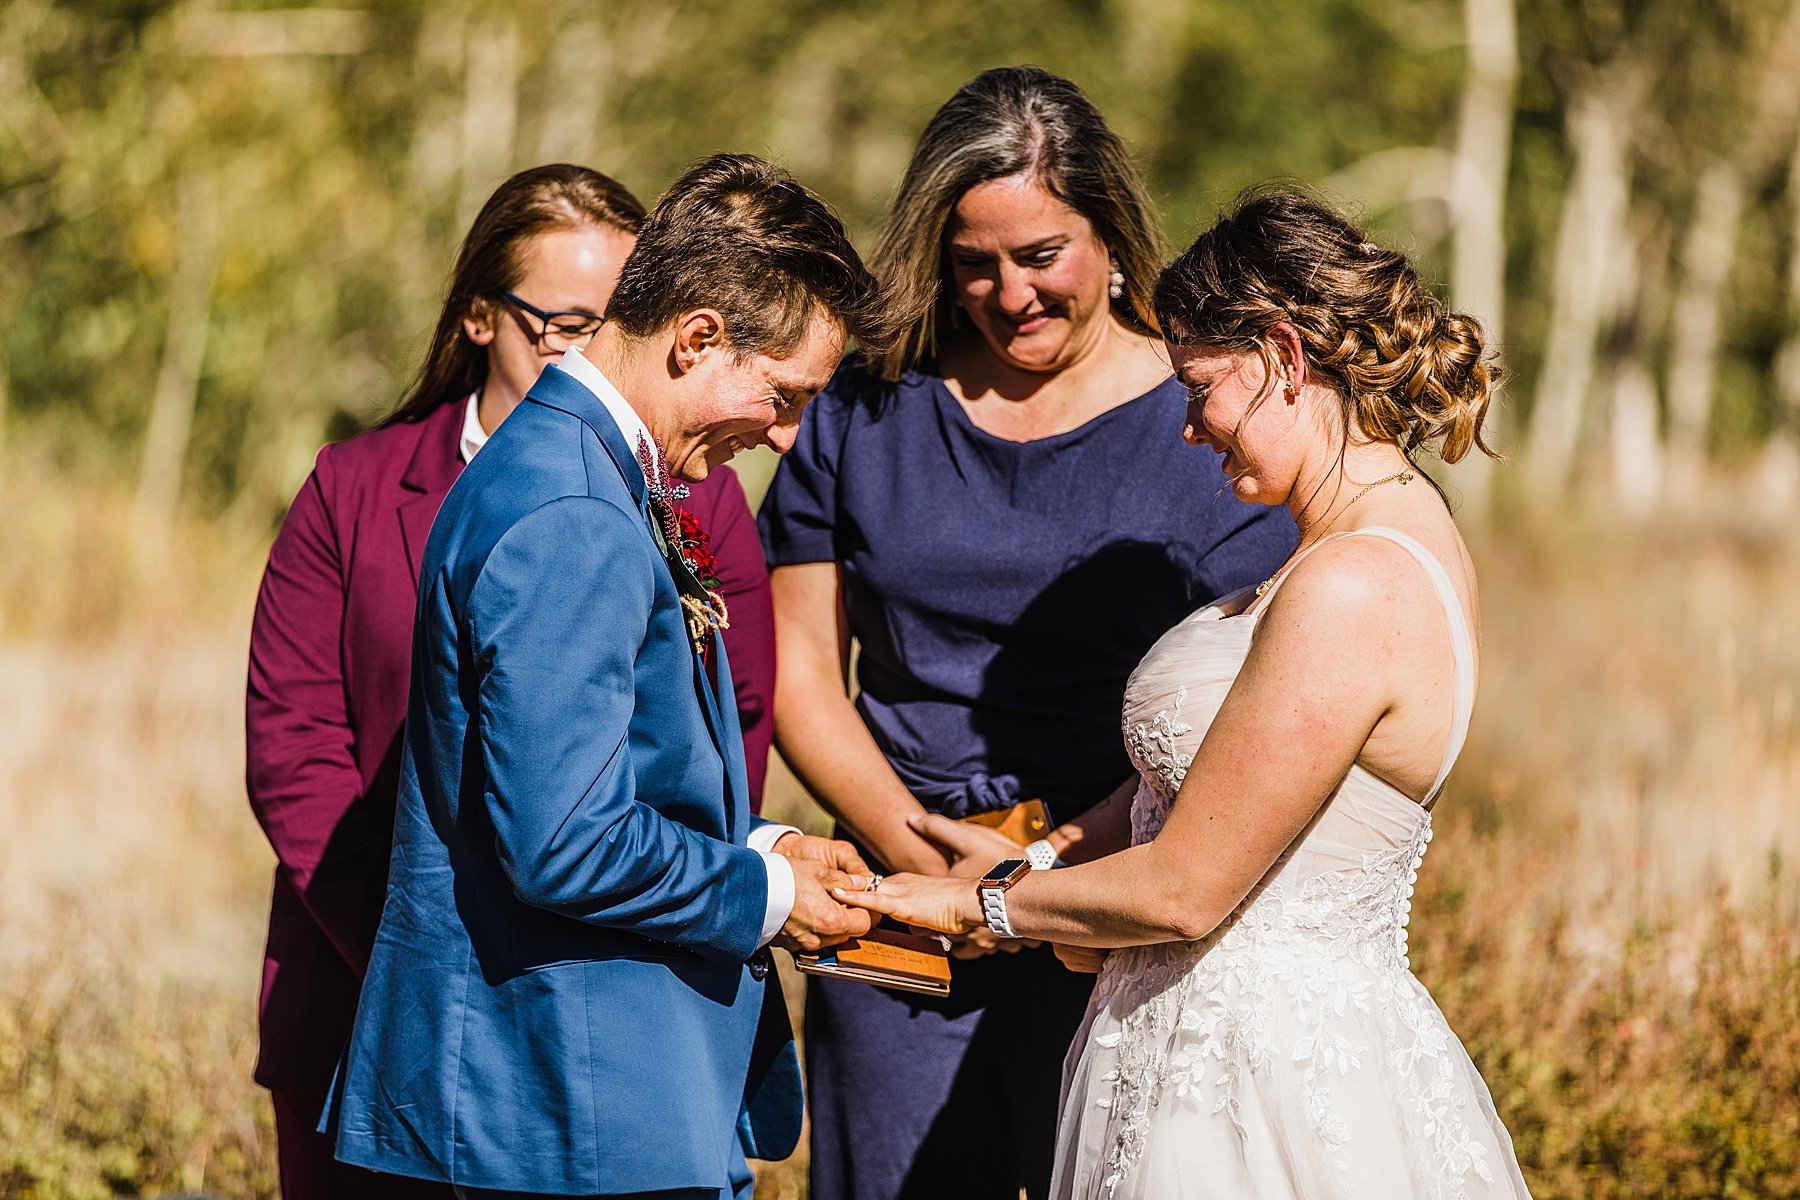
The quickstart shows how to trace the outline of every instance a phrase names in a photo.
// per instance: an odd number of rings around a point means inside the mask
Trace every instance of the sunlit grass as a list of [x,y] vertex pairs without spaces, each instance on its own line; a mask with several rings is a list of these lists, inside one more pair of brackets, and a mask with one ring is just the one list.
[[[1800,1196],[1800,879],[1800,719],[1800,539],[1695,518],[1682,527],[1505,520],[1475,543],[1485,594],[1485,680],[1471,744],[1444,800],[1415,901],[1412,960],[1485,1073],[1538,1196]],[[268,534],[221,524],[145,532],[133,523],[127,494],[54,485],[49,472],[13,461],[0,479],[11,549],[0,565],[0,979],[0,1197],[105,1197],[203,1188],[227,1196],[272,1196],[275,1152],[264,1096],[251,1082],[256,984],[271,857],[243,801],[242,684],[249,610]],[[818,821],[789,777],[771,784],[771,815]],[[805,1173],[797,1161],[767,1171],[762,1194],[798,1199]]]

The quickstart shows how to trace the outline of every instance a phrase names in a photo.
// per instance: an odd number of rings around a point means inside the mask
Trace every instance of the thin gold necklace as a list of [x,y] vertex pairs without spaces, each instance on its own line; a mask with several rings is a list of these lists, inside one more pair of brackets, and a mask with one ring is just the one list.
[[[1402,470],[1364,486],[1334,515],[1341,515],[1374,488],[1390,482],[1398,482],[1403,486],[1412,481],[1417,475],[1409,469]],[[1280,574],[1276,573],[1257,587],[1255,594],[1259,599],[1268,591]],[[1311,547],[1298,547],[1289,561],[1291,563],[1306,549]],[[1313,544],[1324,539],[1322,534]]]

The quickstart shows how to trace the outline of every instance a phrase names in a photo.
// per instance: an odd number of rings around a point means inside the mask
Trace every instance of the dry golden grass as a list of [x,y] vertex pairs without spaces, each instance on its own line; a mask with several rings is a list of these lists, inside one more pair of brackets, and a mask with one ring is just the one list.
[[[1800,887],[1790,863],[1800,851],[1800,782],[1800,539],[1695,519],[1685,528],[1504,521],[1475,545],[1484,576],[1486,673],[1475,733],[1440,813],[1413,914],[1414,963],[1485,1072],[1538,1196],[1800,1196]],[[254,998],[271,857],[242,799],[241,688],[249,609],[266,544],[262,534],[226,526],[134,529],[125,495],[68,486],[43,467],[14,458],[0,476],[12,550],[0,565],[0,873],[0,1197],[105,1197],[203,1188],[229,1197],[273,1195],[273,1144],[265,1100],[251,1082]],[[804,1190],[798,1161],[767,1170],[762,1194],[795,1200]],[[812,820],[791,780],[776,781],[771,809]]]

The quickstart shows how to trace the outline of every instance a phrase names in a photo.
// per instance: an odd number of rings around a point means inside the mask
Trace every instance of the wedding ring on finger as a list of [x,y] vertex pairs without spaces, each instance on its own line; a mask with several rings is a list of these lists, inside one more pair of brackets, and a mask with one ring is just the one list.
[[879,874],[873,874],[866,885],[865,890],[870,893],[874,893],[878,892],[883,881],[883,876]]

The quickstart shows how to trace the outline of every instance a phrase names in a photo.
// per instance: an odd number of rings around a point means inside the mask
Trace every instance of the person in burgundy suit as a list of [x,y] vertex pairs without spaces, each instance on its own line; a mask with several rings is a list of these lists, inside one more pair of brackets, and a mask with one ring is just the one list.
[[[347,1040],[385,895],[420,559],[439,504],[463,467],[525,395],[546,363],[593,336],[646,210],[617,181],[581,166],[553,165],[524,171],[500,185],[465,237],[421,377],[407,399],[375,430],[322,450],[274,542],[257,601],[251,639],[246,714],[249,800],[278,857],[262,983],[257,1082],[270,1089],[276,1120],[282,1195],[287,1198],[450,1197],[449,1186],[366,1171],[335,1161],[330,1138],[315,1132],[327,1090]],[[769,748],[774,672],[773,623],[766,568],[742,487],[727,469],[692,487],[684,506],[707,535],[731,616],[726,639],[742,728],[752,807],[758,808]]]

